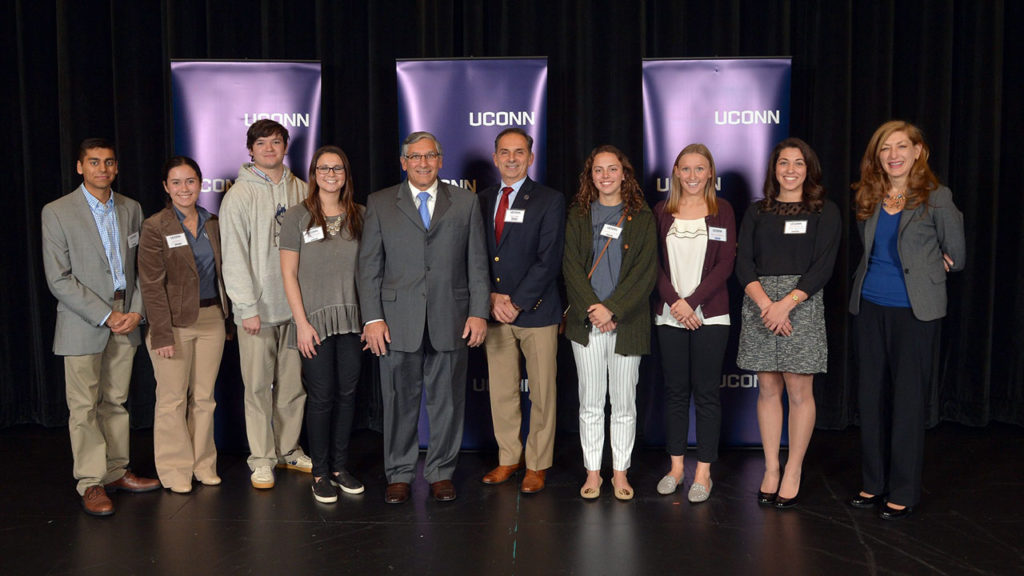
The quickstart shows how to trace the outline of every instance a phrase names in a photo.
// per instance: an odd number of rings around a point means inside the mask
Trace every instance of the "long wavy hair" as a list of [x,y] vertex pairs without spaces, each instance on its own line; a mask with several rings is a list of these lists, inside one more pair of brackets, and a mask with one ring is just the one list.
[[614,154],[623,167],[623,180],[621,190],[621,196],[624,206],[624,214],[628,216],[639,211],[645,201],[639,184],[635,177],[635,171],[627,156],[614,146],[610,145],[602,145],[593,149],[589,155],[579,176],[579,187],[574,200],[583,215],[589,214],[591,204],[598,198],[599,193],[593,181],[592,171],[595,157],[602,153]]
[[698,154],[704,157],[708,162],[710,171],[709,177],[705,185],[704,198],[709,215],[717,215],[718,211],[715,187],[717,180],[717,174],[714,159],[709,149],[703,143],[691,143],[681,150],[674,161],[671,180],[669,197],[664,206],[664,212],[671,215],[678,209],[682,194],[682,184],[676,174],[676,169],[682,157],[687,154]]
[[939,182],[928,163],[930,150],[920,129],[909,122],[898,120],[891,120],[880,126],[875,132],[868,144],[861,162],[861,179],[850,186],[856,191],[855,199],[856,219],[865,220],[869,218],[892,186],[889,176],[885,171],[879,156],[882,145],[894,132],[903,132],[914,145],[921,145],[921,154],[914,163],[908,176],[905,198],[905,209],[914,209],[922,204],[926,204],[931,192],[938,188]]
[[345,214],[345,226],[350,237],[356,240],[360,240],[363,227],[363,217],[354,199],[354,184],[349,159],[345,153],[340,147],[329,145],[317,149],[313,156],[309,169],[309,192],[303,203],[311,215],[311,217],[307,230],[317,226],[326,227],[326,220],[319,195],[320,188],[316,179],[316,168],[321,157],[326,154],[333,153],[340,157],[345,170],[345,183],[341,191],[340,202]]
[[807,212],[816,213],[820,212],[824,206],[825,191],[821,183],[822,173],[821,164],[814,150],[803,139],[791,137],[783,140],[775,146],[770,156],[763,188],[764,198],[762,202],[762,210],[767,211],[776,203],[780,191],[780,187],[777,176],[776,165],[783,149],[796,148],[801,152],[806,168],[806,176],[803,183],[801,200],[804,208]]

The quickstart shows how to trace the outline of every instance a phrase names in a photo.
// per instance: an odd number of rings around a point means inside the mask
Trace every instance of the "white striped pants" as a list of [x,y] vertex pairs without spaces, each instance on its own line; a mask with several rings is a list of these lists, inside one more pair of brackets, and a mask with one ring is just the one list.
[[584,346],[572,341],[572,348],[577,368],[579,387],[580,415],[580,434],[585,466],[587,470],[600,470],[604,443],[604,420],[606,395],[610,395],[611,407],[610,433],[614,470],[627,470],[630,466],[631,455],[635,439],[636,413],[636,387],[639,375],[640,356],[625,356],[615,354],[616,332],[602,333],[594,327],[589,337],[589,344]]

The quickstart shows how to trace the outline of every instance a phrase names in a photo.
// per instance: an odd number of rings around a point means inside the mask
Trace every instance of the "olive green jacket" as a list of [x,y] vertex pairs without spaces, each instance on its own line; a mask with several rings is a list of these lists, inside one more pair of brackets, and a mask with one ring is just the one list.
[[577,205],[569,206],[563,258],[563,273],[570,307],[567,314],[566,335],[571,341],[587,346],[591,327],[586,323],[586,311],[591,305],[601,302],[613,313],[617,321],[616,353],[622,355],[640,355],[649,353],[651,333],[650,297],[656,281],[658,248],[653,214],[645,202],[637,213],[626,217],[622,233],[622,263],[617,285],[611,296],[603,302],[598,299],[588,278],[595,256],[593,252],[593,234],[590,213],[581,214]]

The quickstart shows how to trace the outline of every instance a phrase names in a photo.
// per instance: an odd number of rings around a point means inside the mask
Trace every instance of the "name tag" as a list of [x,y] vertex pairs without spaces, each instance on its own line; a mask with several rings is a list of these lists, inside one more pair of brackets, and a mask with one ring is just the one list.
[[169,235],[165,237],[167,244],[169,248],[175,248],[185,246],[188,244],[187,239],[184,233],[177,233],[179,234]]
[[133,248],[137,246],[139,242],[139,234],[140,233],[136,232],[131,234],[127,237],[127,245],[129,249]]
[[614,239],[618,239],[623,229],[620,227],[609,224],[605,224],[602,229],[600,235],[606,237]]
[[322,227],[317,226],[303,232],[303,237],[304,243],[309,243],[322,240],[324,239],[324,232]]
[[792,220],[785,222],[784,234],[806,234],[808,221],[806,220]]
[[708,227],[708,236],[710,240],[723,242],[727,240],[727,230],[722,227]]
[[525,215],[525,210],[516,210],[510,209],[506,211],[505,222],[510,223],[523,223]]

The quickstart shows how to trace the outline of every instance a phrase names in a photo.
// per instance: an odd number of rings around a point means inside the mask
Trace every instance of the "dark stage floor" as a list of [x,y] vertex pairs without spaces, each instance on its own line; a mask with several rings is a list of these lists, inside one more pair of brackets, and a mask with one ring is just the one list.
[[[584,503],[577,494],[584,475],[576,438],[562,435],[546,491],[530,496],[520,495],[514,482],[487,488],[478,479],[496,462],[492,453],[463,453],[456,476],[458,500],[443,504],[430,500],[427,487],[420,478],[408,504],[385,505],[380,435],[366,431],[355,434],[352,469],[368,486],[362,496],[342,496],[337,505],[319,505],[312,500],[308,475],[281,471],[271,492],[251,489],[243,454],[221,454],[220,472],[225,482],[219,487],[198,487],[188,496],[166,492],[114,495],[117,514],[102,520],[81,513],[72,478],[67,430],[21,427],[0,431],[0,457],[4,462],[0,498],[0,574],[174,574],[581,574],[666,575],[1023,574],[1024,558],[1024,430],[999,424],[978,430],[946,424],[928,433],[923,503],[910,519],[884,522],[870,512],[850,509],[842,501],[858,487],[857,429],[816,433],[806,462],[799,508],[786,512],[758,507],[755,498],[763,467],[759,451],[725,451],[713,469],[714,491],[708,504],[689,505],[683,488],[671,497],[658,496],[654,487],[668,465],[662,450],[637,449],[630,475],[638,497],[628,504],[613,500],[607,475],[601,500]],[[134,467],[140,473],[152,474],[152,435],[144,430],[133,434]],[[687,460],[687,488],[696,460]]]

